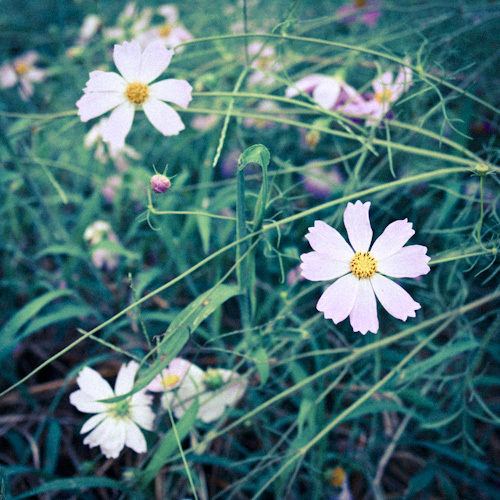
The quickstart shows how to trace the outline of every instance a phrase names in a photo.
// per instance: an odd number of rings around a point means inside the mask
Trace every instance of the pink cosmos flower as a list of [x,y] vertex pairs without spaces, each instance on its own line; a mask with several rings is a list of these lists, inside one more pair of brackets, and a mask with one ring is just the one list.
[[298,95],[302,92],[312,95],[313,100],[326,110],[336,110],[348,115],[358,115],[360,109],[364,109],[366,102],[358,92],[339,77],[330,77],[319,74],[311,74],[297,81],[292,87],[288,87],[285,92],[286,97],[292,98]]
[[381,14],[380,7],[382,6],[382,2],[375,0],[355,0],[349,5],[345,5],[336,10],[336,15],[340,17],[340,21],[349,24],[355,23],[360,21],[367,26],[372,27],[376,25]]
[[152,380],[147,387],[147,390],[154,392],[164,392],[167,390],[171,390],[179,387],[190,368],[192,364],[187,360],[177,357],[171,361],[166,369],[165,369]]
[[127,365],[123,364],[118,372],[113,390],[110,385],[98,372],[88,367],[83,368],[77,376],[78,390],[70,394],[70,403],[80,411],[86,413],[96,413],[85,422],[80,432],[82,434],[92,431],[85,438],[83,442],[91,447],[100,446],[102,453],[108,458],[117,458],[124,446],[131,448],[137,453],[143,453],[147,451],[147,444],[140,427],[147,430],[152,430],[155,416],[151,408],[152,396],[146,394],[146,388],[116,403],[105,403],[100,400],[126,394],[132,390],[136,373],[139,367],[138,363],[131,361]]
[[412,83],[412,72],[411,68],[405,66],[400,68],[397,76],[395,80],[392,71],[386,72],[372,82],[372,86],[375,92],[372,98],[359,107],[358,112],[359,116],[367,116],[366,124],[368,125],[379,122],[389,111],[392,103],[398,100],[403,93],[408,90]]
[[83,96],[76,104],[79,109],[78,114],[84,122],[113,110],[108,120],[102,127],[102,139],[116,148],[123,147],[127,135],[131,128],[136,108],[142,107],[149,121],[165,136],[176,135],[185,127],[178,113],[163,101],[172,102],[185,109],[192,98],[191,94],[192,88],[187,81],[174,79],[163,80],[150,85],[169,65],[174,51],[166,49],[161,42],[154,42],[148,45],[142,53],[139,43],[134,40],[114,47],[114,61],[121,75],[114,72],[92,71]]
[[33,94],[34,90],[32,83],[37,83],[43,81],[46,75],[46,71],[35,67],[35,62],[39,59],[39,54],[35,51],[30,51],[18,57],[11,62],[7,62],[0,66],[0,88],[9,88],[19,84],[18,90],[21,97],[24,101],[28,101]]
[[349,239],[350,246],[335,229],[321,221],[315,221],[314,227],[310,227],[306,237],[314,251],[300,255],[302,274],[307,280],[318,281],[337,279],[322,295],[317,304],[317,310],[324,313],[325,318],[334,320],[335,325],[349,316],[353,330],[365,334],[369,331],[377,333],[379,326],[376,301],[376,297],[389,314],[403,321],[410,317],[415,317],[415,311],[421,308],[402,287],[386,277],[399,278],[414,278],[429,273],[427,247],[419,245],[404,246],[415,232],[407,219],[395,221],[388,225],[382,234],[371,244],[373,234],[369,219],[370,202],[364,203],[358,200],[355,204],[349,203],[344,213],[344,222]]

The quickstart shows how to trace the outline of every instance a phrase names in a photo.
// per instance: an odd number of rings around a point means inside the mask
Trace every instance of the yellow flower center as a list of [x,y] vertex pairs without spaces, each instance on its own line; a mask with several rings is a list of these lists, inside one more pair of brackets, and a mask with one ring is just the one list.
[[356,8],[362,8],[366,6],[366,0],[355,0],[354,3]]
[[25,74],[29,69],[29,65],[25,63],[21,62],[16,62],[18,63],[14,63],[14,68],[16,72],[20,75]]
[[180,379],[179,375],[173,374],[169,374],[164,377],[163,378],[162,382],[165,387],[171,387],[175,385]]
[[125,92],[127,99],[136,105],[142,104],[149,96],[149,89],[147,85],[139,82],[133,82],[135,83],[130,83],[127,87]]
[[336,468],[330,471],[330,482],[332,486],[337,487],[341,487],[346,478],[346,474],[343,468],[339,466],[336,467]]
[[170,24],[164,24],[158,28],[158,33],[160,37],[168,37],[171,33],[173,29],[173,26]]
[[356,253],[350,262],[351,271],[357,278],[364,279],[370,278],[374,276],[377,270],[377,262],[373,256],[368,252],[356,252]]
[[379,103],[381,104],[389,102],[392,95],[392,91],[388,89],[385,89],[381,92],[377,92],[375,95],[375,100]]

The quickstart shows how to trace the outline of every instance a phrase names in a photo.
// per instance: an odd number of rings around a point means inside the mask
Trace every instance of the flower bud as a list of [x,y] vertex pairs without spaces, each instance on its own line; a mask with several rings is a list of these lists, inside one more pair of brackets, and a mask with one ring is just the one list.
[[171,185],[171,182],[169,178],[164,175],[160,174],[153,175],[150,181],[152,190],[156,193],[163,193],[169,189]]

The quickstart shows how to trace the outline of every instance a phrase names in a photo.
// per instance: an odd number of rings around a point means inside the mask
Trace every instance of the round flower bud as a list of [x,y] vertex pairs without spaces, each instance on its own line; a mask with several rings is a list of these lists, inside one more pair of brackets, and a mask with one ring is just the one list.
[[476,165],[475,170],[476,174],[480,176],[486,175],[488,173],[489,169],[488,165],[481,163],[480,163]]
[[160,174],[153,175],[150,181],[152,190],[157,193],[163,193],[169,189],[171,185],[171,182],[169,178],[164,175]]

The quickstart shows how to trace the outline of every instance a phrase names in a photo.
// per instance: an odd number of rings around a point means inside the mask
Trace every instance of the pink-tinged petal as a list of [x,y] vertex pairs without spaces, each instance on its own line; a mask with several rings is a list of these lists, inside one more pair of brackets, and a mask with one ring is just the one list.
[[146,46],[142,54],[140,68],[138,76],[138,80],[142,83],[147,84],[156,79],[168,66],[175,51],[166,48],[161,41],[154,41]]
[[116,378],[115,385],[115,393],[117,396],[125,394],[129,392],[133,387],[135,376],[139,367],[138,363],[134,361],[130,361],[127,365],[124,364],[121,366]]
[[133,40],[130,42],[125,41],[122,45],[115,44],[114,48],[113,57],[116,66],[119,71],[126,81],[130,83],[138,81],[139,73],[141,65],[141,48],[137,41]]
[[86,421],[82,427],[80,431],[80,434],[85,434],[93,429],[98,425],[107,417],[107,413],[97,413],[99,414],[93,416]]
[[78,390],[70,394],[70,403],[77,408],[80,412],[89,413],[98,413],[107,411],[107,406],[103,403],[98,402],[93,396],[81,390]]
[[314,89],[317,86],[322,82],[330,78],[323,75],[317,74],[313,74],[305,77],[299,80],[295,83],[293,87],[288,87],[285,92],[286,97],[290,98],[294,97],[298,95],[302,92],[310,94]]
[[309,233],[305,235],[314,251],[330,256],[334,260],[341,260],[349,262],[354,255],[354,252],[337,230],[322,221],[318,220],[314,222],[314,227],[309,227]]
[[341,86],[338,80],[332,78],[328,78],[319,83],[313,91],[312,96],[315,102],[325,109],[332,109],[337,102],[340,95],[341,90]]
[[192,99],[191,93],[192,91],[192,87],[186,80],[168,79],[153,84],[149,87],[150,95],[153,98],[160,100],[171,102],[183,108],[187,108],[188,104]]
[[395,80],[395,84],[402,85],[404,90],[408,89],[412,82],[412,69],[406,66],[402,67],[401,67]]
[[125,92],[127,85],[127,83],[122,76],[114,72],[106,72],[97,70],[89,73],[89,79],[84,90],[85,93],[92,92]]
[[331,319],[337,324],[347,318],[351,312],[356,300],[360,280],[352,274],[349,274],[340,278],[326,289],[320,298],[316,306],[317,310],[324,313],[324,318]]
[[88,367],[84,367],[79,373],[77,379],[78,386],[83,391],[94,398],[94,400],[99,400],[113,397],[114,393],[109,383],[96,371]]
[[24,76],[29,80],[33,82],[41,82],[45,79],[46,75],[46,71],[38,68],[31,68]]
[[162,6],[158,8],[158,13],[164,17],[169,24],[174,24],[177,22],[178,18],[178,12],[177,8],[173,5],[168,5],[168,4]]
[[127,101],[125,101],[113,110],[107,122],[103,124],[101,129],[102,133],[102,137],[105,142],[109,142],[113,148],[119,149],[124,147],[126,137],[131,128],[135,112],[135,108],[133,104]]
[[413,300],[409,294],[400,286],[398,284],[379,274],[375,274],[370,280],[377,298],[387,312],[398,319],[405,321],[409,317],[416,317],[415,311],[421,308],[420,304]]
[[28,66],[32,66],[38,59],[39,58],[39,54],[35,51],[29,51],[23,55],[18,57],[15,59],[15,63],[27,65]]
[[419,276],[427,274],[431,269],[427,264],[431,258],[426,255],[427,249],[425,246],[417,245],[412,245],[407,247],[402,248],[394,254],[377,262],[377,271],[385,275],[396,278],[415,278]]
[[92,92],[84,94],[76,103],[76,105],[79,109],[78,114],[83,122],[84,122],[101,115],[125,102],[126,100],[125,96],[121,93],[109,92]]
[[137,453],[145,453],[147,450],[147,446],[145,438],[138,426],[132,423],[129,423],[126,428],[126,432],[125,445],[133,450]]
[[412,229],[412,223],[409,223],[407,219],[395,221],[389,224],[381,235],[375,241],[370,251],[376,260],[381,260],[392,255],[402,248],[406,243],[416,232]]
[[359,332],[365,335],[369,330],[373,333],[377,333],[379,326],[377,314],[377,307],[375,295],[369,279],[360,279],[358,291],[355,302],[350,314],[350,322],[354,332]]
[[0,66],[0,88],[9,88],[15,85],[17,81],[17,75],[14,68],[11,64],[6,63]]
[[391,71],[387,71],[380,76],[375,79],[372,83],[373,88],[377,94],[378,93],[383,92],[386,88],[390,87],[393,81],[393,75]]
[[301,271],[301,275],[305,278],[312,281],[323,281],[335,279],[350,272],[350,264],[348,260],[334,260],[328,255],[316,252],[310,252],[301,255],[302,264],[300,265]]
[[157,129],[165,136],[175,135],[185,128],[185,127],[179,115],[173,108],[161,101],[150,97],[143,105],[144,112],[151,123]]
[[349,203],[348,204],[344,213],[344,224],[347,231],[350,243],[356,252],[364,252],[368,251],[371,243],[373,233],[370,225],[369,214],[370,202],[363,203],[358,200],[355,204]]
[[28,101],[31,96],[33,95],[34,91],[33,85],[31,83],[26,77],[26,75],[24,75],[20,78],[19,82],[20,84],[19,93],[21,97],[24,101]]

